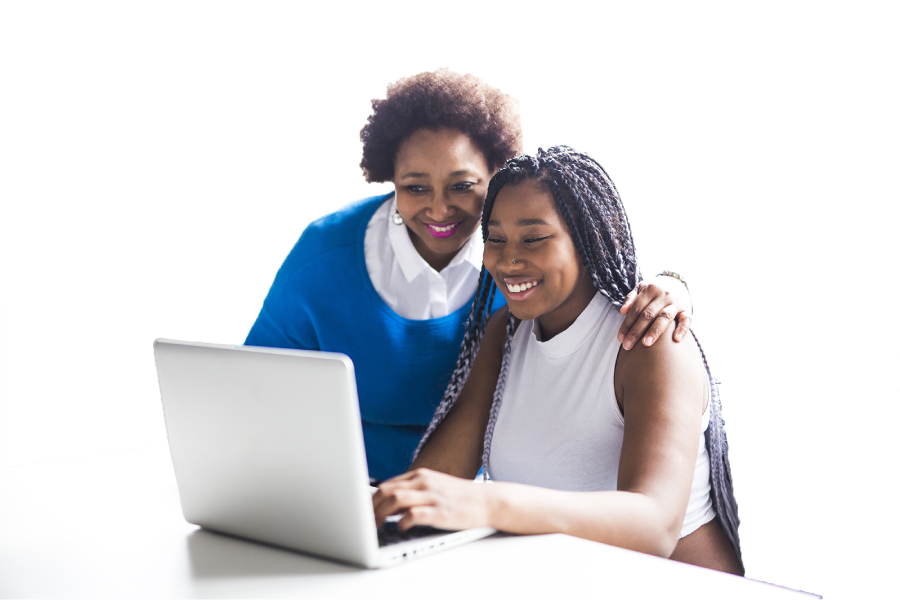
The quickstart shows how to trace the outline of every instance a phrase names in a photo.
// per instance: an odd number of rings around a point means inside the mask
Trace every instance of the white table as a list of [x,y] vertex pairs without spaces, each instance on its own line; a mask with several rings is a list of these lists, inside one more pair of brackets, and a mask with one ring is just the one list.
[[367,571],[292,552],[208,532],[183,521],[167,447],[152,448],[0,469],[0,597],[392,597],[568,597],[588,595],[609,598],[672,598],[691,592],[692,598],[783,598],[812,596],[803,593],[561,535],[535,536],[495,536],[385,570]]

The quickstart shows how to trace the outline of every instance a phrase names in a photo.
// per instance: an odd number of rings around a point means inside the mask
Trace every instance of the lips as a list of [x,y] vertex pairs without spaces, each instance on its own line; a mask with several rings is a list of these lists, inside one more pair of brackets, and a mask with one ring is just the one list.
[[531,278],[523,278],[504,278],[500,281],[506,289],[506,295],[510,300],[523,301],[532,295],[542,283],[543,280]]
[[454,235],[463,221],[459,221],[459,222],[443,224],[423,223],[432,236],[440,238],[445,238]]

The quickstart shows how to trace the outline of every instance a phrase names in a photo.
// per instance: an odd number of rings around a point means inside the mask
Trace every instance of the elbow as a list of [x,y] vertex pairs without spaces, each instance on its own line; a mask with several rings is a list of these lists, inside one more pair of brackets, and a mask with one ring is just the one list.
[[664,558],[670,558],[674,552],[680,538],[680,530],[671,531],[669,527],[657,536],[651,548],[648,553]]
[[684,512],[679,514],[670,516],[666,519],[658,535],[657,548],[657,555],[668,559],[674,553],[680,539],[684,516]]
[[647,540],[647,546],[643,551],[647,553],[664,558],[670,558],[674,552],[679,541],[684,516],[683,514],[673,515],[665,514],[670,511],[661,510],[657,514],[658,518],[651,521],[655,521],[656,526],[652,528]]

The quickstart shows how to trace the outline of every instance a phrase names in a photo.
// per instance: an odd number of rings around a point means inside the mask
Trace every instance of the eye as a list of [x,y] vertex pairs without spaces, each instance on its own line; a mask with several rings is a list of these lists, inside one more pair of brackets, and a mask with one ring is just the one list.
[[471,182],[461,182],[459,183],[453,184],[451,189],[454,191],[467,191],[471,189],[475,184]]
[[506,242],[502,238],[492,237],[489,236],[487,239],[487,242],[493,244],[501,244]]
[[427,187],[419,185],[408,185],[404,187],[409,193],[414,194],[420,194],[425,193],[429,190]]
[[528,238],[524,240],[525,245],[526,244],[533,244],[548,239],[553,236],[543,236],[545,237],[535,238]]

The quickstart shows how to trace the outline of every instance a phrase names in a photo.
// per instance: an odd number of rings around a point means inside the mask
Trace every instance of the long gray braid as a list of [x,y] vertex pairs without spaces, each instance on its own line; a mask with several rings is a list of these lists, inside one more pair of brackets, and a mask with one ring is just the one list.
[[[629,221],[615,185],[601,165],[588,156],[565,146],[555,146],[546,151],[540,149],[535,157],[523,155],[508,160],[490,181],[482,216],[482,236],[487,240],[487,227],[498,192],[505,185],[534,179],[546,184],[554,199],[556,206],[566,223],[582,262],[589,273],[594,287],[617,307],[621,307],[626,296],[641,280]],[[711,499],[721,526],[738,557],[742,561],[738,531],[737,505],[734,497],[728,451],[717,381],[712,375],[696,334],[692,332],[700,350],[710,383],[710,423],[705,434],[706,445],[710,456]],[[414,455],[414,460],[454,405],[468,377],[480,346],[491,311],[496,286],[491,275],[482,267],[477,288],[456,367],[443,397]],[[485,432],[482,463],[486,480],[490,479],[487,468],[493,433],[506,384],[515,319],[510,312],[506,327],[506,337],[500,371]]]

